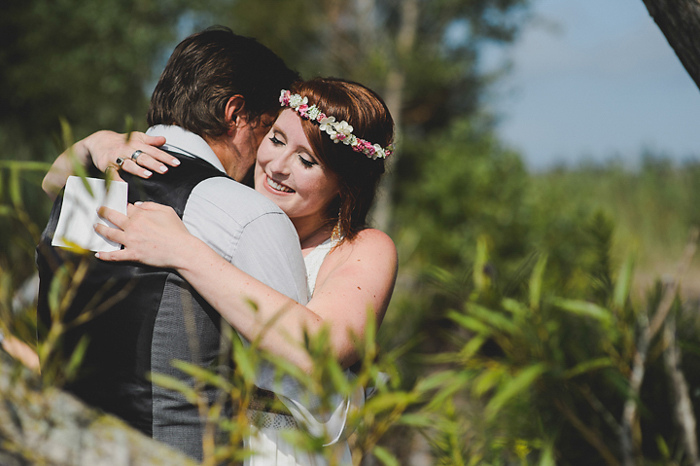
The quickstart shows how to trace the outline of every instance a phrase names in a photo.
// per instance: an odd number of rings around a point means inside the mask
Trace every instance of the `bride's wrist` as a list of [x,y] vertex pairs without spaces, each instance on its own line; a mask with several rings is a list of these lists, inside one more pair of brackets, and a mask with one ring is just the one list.
[[76,144],[82,144],[81,150],[76,150],[76,153],[79,157],[79,161],[85,165],[92,164],[101,171],[105,171],[114,160],[108,160],[109,156],[109,152],[105,147],[105,143],[113,139],[117,142],[116,137],[121,136],[117,133],[109,130],[100,130],[88,136]]
[[187,275],[189,273],[196,274],[199,268],[203,267],[209,260],[211,254],[218,256],[208,245],[198,238],[190,234],[184,240],[180,242],[180,252],[174,256],[173,267],[178,273]]

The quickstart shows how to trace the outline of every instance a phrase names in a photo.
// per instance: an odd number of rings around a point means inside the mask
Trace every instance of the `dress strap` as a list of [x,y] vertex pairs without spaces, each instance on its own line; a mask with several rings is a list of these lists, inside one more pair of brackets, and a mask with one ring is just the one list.
[[304,258],[307,274],[307,282],[309,297],[311,297],[315,289],[316,280],[322,264],[326,257],[333,247],[337,244],[338,240],[333,240],[329,237],[328,239],[316,247]]

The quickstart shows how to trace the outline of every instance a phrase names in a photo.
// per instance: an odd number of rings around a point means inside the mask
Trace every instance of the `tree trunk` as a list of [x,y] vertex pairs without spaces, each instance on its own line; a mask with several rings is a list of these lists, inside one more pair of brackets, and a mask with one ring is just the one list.
[[[385,101],[392,115],[395,125],[395,142],[400,142],[402,122],[401,113],[403,106],[406,77],[402,62],[411,52],[415,45],[416,41],[420,8],[418,0],[404,0],[401,4],[401,24],[396,39],[396,63],[391,68],[386,79]],[[400,155],[400,151],[387,159],[386,164],[387,173],[383,176],[378,193],[373,214],[374,226],[380,230],[388,232],[391,220],[393,181],[392,167],[396,162],[396,158]]]
[[28,464],[105,466],[110,465],[193,465],[197,463],[133,429],[120,420],[87,407],[75,398],[54,388],[41,389],[36,375],[12,361],[6,353],[0,351],[0,464],[4,466],[23,466]]
[[647,9],[685,68],[698,87],[700,87],[700,0],[643,0]]

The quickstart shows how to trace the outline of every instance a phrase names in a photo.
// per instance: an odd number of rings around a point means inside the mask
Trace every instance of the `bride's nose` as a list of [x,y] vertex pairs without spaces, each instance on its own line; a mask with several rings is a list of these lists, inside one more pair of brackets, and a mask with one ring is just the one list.
[[290,155],[286,154],[280,154],[274,157],[268,164],[268,166],[272,172],[280,174],[289,174],[288,166],[289,166],[288,160]]

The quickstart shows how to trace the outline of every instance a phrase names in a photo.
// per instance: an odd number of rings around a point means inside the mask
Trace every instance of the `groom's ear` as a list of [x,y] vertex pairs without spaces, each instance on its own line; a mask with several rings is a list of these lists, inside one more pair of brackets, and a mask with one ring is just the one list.
[[237,94],[231,97],[230,97],[226,105],[224,115],[226,123],[229,129],[229,134],[235,132],[235,128],[242,123],[244,124],[247,120],[247,112],[245,108],[245,98],[241,95]]

